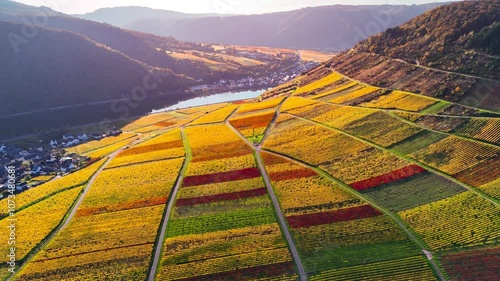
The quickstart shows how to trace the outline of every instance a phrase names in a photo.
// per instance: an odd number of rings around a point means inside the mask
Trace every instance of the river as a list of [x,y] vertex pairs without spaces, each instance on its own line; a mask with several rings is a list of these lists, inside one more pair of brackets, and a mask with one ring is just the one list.
[[228,92],[201,97],[199,97],[180,102],[171,106],[165,108],[152,111],[152,113],[156,113],[181,109],[192,107],[202,106],[212,104],[228,102],[255,98],[259,96],[267,90],[259,90],[257,91]]

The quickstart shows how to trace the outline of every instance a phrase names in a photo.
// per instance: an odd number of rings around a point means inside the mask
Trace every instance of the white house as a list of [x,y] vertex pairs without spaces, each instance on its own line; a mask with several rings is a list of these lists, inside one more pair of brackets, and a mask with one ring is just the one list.
[[66,173],[70,172],[76,169],[77,167],[72,163],[66,166],[61,167],[61,172]]
[[57,148],[59,145],[57,141],[58,140],[52,140],[50,143],[51,147],[53,148]]
[[60,163],[68,162],[74,160],[70,157],[63,157],[59,159]]
[[86,141],[88,140],[88,136],[84,133],[78,136],[78,140],[82,141]]
[[69,135],[63,135],[63,140],[66,141],[71,141],[75,139],[73,136]]
[[78,139],[74,139],[74,140],[67,143],[66,144],[65,146],[68,147],[74,146],[80,144],[80,141]]
[[34,166],[31,170],[31,172],[29,172],[33,175],[37,175],[41,173],[40,172],[42,171],[42,168],[40,166]]
[[19,191],[23,191],[27,189],[28,189],[28,187],[27,183],[22,183],[18,185],[16,185],[16,190]]

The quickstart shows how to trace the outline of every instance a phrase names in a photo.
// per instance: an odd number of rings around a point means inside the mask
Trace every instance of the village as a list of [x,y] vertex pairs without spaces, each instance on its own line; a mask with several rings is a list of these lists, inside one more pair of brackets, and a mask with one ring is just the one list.
[[4,197],[4,193],[7,188],[6,184],[8,179],[7,167],[15,167],[16,192],[19,193],[37,186],[56,177],[60,177],[78,170],[88,165],[93,160],[88,157],[79,155],[75,153],[68,153],[65,149],[84,143],[102,139],[109,136],[116,136],[122,134],[121,130],[113,128],[104,132],[98,132],[90,134],[85,133],[81,133],[75,136],[69,135],[63,135],[60,139],[56,139],[49,141],[44,141],[40,140],[39,145],[25,149],[13,144],[0,144],[0,199]]
[[247,77],[235,80],[223,79],[210,84],[201,85],[195,86],[190,89],[193,91],[199,91],[206,92],[211,94],[220,92],[237,91],[245,90],[264,89],[271,88],[289,81],[301,75],[304,71],[312,69],[320,64],[316,62],[304,62],[295,64],[295,65],[284,70],[277,71],[265,76],[257,77]]

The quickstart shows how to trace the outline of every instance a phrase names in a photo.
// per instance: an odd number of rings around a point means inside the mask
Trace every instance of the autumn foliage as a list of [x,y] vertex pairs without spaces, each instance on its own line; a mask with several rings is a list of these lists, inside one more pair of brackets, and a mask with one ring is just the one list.
[[278,171],[270,173],[270,178],[274,181],[281,181],[295,179],[311,177],[317,176],[318,174],[313,170],[307,168],[303,168],[301,169],[282,171]]
[[258,188],[256,189],[248,190],[236,192],[219,194],[215,195],[205,196],[190,198],[182,199],[178,199],[176,203],[177,206],[184,206],[201,204],[205,204],[214,202],[235,200],[244,198],[248,198],[261,196],[267,194],[267,188]]
[[380,175],[369,179],[356,182],[351,185],[351,187],[359,191],[367,190],[368,189],[384,184],[396,181],[424,172],[426,170],[421,167],[417,165],[411,165],[405,167],[386,174]]
[[181,140],[177,140],[179,141],[174,141],[163,143],[154,144],[143,146],[136,147],[128,149],[120,153],[119,157],[141,154],[150,152],[155,151],[165,150],[173,148],[178,148],[183,146],[183,144]]
[[285,262],[279,263],[239,269],[226,272],[194,277],[190,278],[180,279],[178,280],[185,281],[191,281],[214,280],[245,280],[257,276],[264,276],[268,277],[284,275],[294,270],[293,266],[293,262],[289,261],[290,262]]
[[185,178],[183,182],[184,187],[201,185],[222,182],[226,182],[246,179],[253,178],[261,176],[259,169],[255,168],[248,168],[246,169],[238,170],[229,172],[225,172],[198,176],[190,176]]
[[360,206],[354,207],[331,211],[312,214],[293,216],[287,217],[289,225],[293,228],[301,228],[334,223],[378,216],[382,215],[380,212],[369,205]]

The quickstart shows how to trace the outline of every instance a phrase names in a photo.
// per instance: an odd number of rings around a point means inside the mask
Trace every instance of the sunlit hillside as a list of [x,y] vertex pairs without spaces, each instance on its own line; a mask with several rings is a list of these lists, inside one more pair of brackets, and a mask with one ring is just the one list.
[[[162,54],[190,64],[227,71],[234,67],[273,68],[259,57],[270,57],[277,64],[296,59],[317,63],[307,71],[299,71],[280,85],[241,99],[190,107],[178,107],[137,117],[68,129],[63,139],[77,141],[72,145],[53,143],[44,165],[57,167],[50,173],[40,173],[29,165],[42,160],[34,155],[43,153],[43,147],[23,151],[0,144],[0,160],[16,165],[0,175],[9,180],[25,170],[29,175],[24,178],[35,184],[10,193],[13,185],[7,180],[0,198],[0,235],[5,238],[0,248],[0,280],[39,281],[70,280],[175,280],[190,281],[213,280],[300,280],[441,281],[500,280],[500,109],[497,53],[492,50],[498,42],[491,38],[498,30],[499,5],[493,0],[457,2],[431,11],[402,26],[362,42],[351,50],[333,56],[310,50],[293,50],[212,44],[213,53],[197,50],[157,48]],[[432,41],[429,36],[456,29],[454,40],[444,40],[425,51],[418,47]],[[491,68],[478,72],[474,57],[488,58]],[[454,13],[475,30],[466,32],[447,13]],[[437,57],[441,47],[451,49],[454,53]],[[488,44],[476,44],[480,38],[489,38]],[[254,58],[234,55],[239,53],[259,55]],[[418,31],[414,24],[419,22],[426,23]],[[445,16],[449,21],[443,22],[435,15]],[[463,48],[460,44],[466,41],[473,45]],[[432,30],[437,20],[440,30]],[[84,128],[93,132],[82,136]]]
[[[486,259],[498,255],[500,178],[498,167],[500,159],[500,122],[498,118],[465,116],[460,114],[438,114],[437,110],[445,101],[408,92],[393,91],[360,83],[331,70],[321,67],[295,80],[293,90],[282,87],[269,91],[274,97],[260,102],[226,103],[149,115],[121,128],[126,132],[120,136],[78,146],[70,150],[102,160],[87,168],[19,195],[19,217],[36,215],[17,239],[23,240],[23,249],[17,253],[27,262],[15,280],[64,280],[72,278],[94,280],[107,276],[112,279],[145,280],[148,274],[159,280],[238,280],[258,277],[268,280],[295,280],[301,276],[316,280],[351,280],[364,276],[380,276],[380,280],[428,280],[464,276]],[[488,271],[479,273],[488,278],[498,275],[498,266],[493,259]],[[45,232],[30,233],[43,226]],[[59,232],[61,223],[69,224]]]

